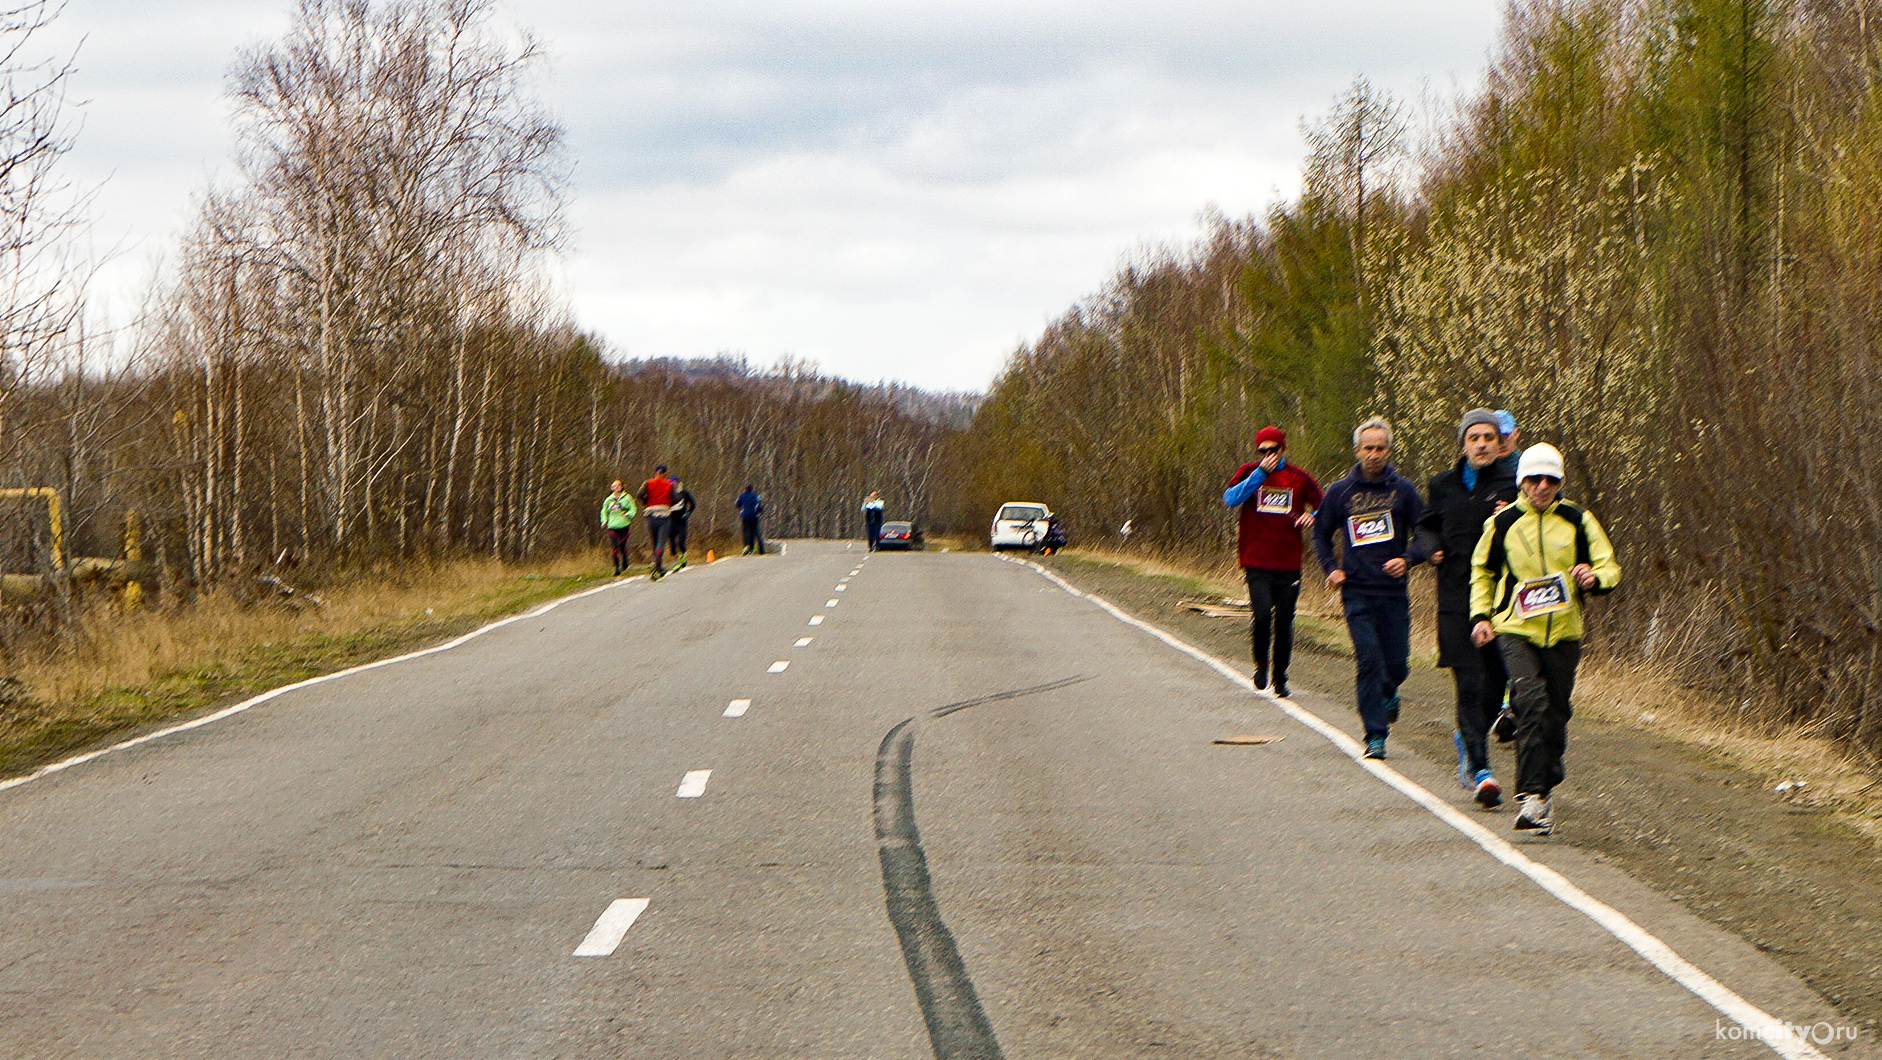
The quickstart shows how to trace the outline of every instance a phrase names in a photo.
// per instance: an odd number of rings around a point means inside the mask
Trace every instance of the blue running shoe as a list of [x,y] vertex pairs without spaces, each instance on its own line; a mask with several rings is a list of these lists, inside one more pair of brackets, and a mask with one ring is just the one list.
[[1469,766],[1468,755],[1460,732],[1454,731],[1454,743],[1458,756],[1457,776],[1461,787],[1467,790],[1474,790],[1476,784]]
[[1363,758],[1373,760],[1384,760],[1386,756],[1386,738],[1382,736],[1374,736],[1367,739],[1366,748]]
[[1387,702],[1387,724],[1396,724],[1400,716],[1400,698],[1396,693]]
[[1494,809],[1502,804],[1500,786],[1488,768],[1475,773],[1474,800],[1486,810]]

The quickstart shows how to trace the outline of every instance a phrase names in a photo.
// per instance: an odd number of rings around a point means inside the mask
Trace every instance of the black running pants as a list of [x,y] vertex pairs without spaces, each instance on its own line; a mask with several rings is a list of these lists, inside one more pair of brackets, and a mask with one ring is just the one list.
[[1572,715],[1571,699],[1581,648],[1579,640],[1563,641],[1545,649],[1519,636],[1503,635],[1496,638],[1511,679],[1511,703],[1517,725],[1515,744],[1518,774],[1516,793],[1546,796],[1565,779],[1566,726]]
[[1270,661],[1270,641],[1272,641],[1272,681],[1285,680],[1291,660],[1294,620],[1300,589],[1300,572],[1243,568],[1251,606],[1251,636],[1253,660],[1258,668],[1266,669]]

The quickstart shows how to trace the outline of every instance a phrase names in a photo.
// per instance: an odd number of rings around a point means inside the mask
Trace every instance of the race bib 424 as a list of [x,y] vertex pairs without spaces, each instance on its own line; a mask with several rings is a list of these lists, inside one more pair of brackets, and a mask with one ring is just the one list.
[[1395,535],[1393,516],[1390,510],[1371,514],[1350,516],[1348,520],[1348,542],[1351,547],[1358,547],[1391,541]]

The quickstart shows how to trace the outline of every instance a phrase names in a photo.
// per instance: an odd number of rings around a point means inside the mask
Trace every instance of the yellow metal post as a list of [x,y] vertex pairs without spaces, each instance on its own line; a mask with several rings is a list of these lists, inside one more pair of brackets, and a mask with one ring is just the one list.
[[138,577],[143,556],[141,537],[141,521],[135,509],[130,509],[126,514],[124,537],[125,558],[130,576],[126,583],[123,596],[124,607],[128,610],[137,610],[142,606],[142,587]]

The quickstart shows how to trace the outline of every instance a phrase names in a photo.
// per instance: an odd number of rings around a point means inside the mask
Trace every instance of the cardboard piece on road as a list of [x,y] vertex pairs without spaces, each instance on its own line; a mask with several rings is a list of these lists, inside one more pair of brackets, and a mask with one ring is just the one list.
[[1216,739],[1212,742],[1216,745],[1239,746],[1249,746],[1262,745],[1280,741],[1284,739],[1285,735],[1270,735],[1241,734]]

